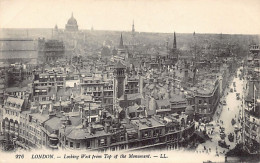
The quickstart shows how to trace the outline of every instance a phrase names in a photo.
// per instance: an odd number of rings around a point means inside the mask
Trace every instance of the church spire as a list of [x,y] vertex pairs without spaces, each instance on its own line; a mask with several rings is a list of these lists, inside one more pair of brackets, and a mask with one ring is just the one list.
[[176,35],[174,31],[174,36],[173,45],[173,49],[176,49],[177,48],[176,39]]
[[132,29],[132,33],[136,32],[135,31],[134,21],[133,19]]
[[58,30],[58,27],[56,23],[55,28],[55,30]]
[[135,34],[135,30],[134,21],[133,19],[132,30],[132,36],[134,39]]
[[119,48],[124,48],[123,41],[122,32],[121,34],[119,46]]

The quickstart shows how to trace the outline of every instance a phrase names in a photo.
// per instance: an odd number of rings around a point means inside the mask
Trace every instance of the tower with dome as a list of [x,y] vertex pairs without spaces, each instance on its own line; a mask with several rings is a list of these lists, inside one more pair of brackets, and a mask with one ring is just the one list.
[[71,18],[70,18],[65,26],[66,31],[72,31],[70,32],[78,31],[78,27],[77,20],[73,17],[73,13],[72,12]]

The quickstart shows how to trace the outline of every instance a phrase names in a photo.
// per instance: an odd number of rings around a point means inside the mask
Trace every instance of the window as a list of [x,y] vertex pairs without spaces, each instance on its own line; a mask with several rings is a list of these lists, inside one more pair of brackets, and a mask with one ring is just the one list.
[[145,138],[148,137],[148,131],[145,131],[143,134],[144,139]]
[[73,148],[73,142],[70,142],[70,147]]
[[152,133],[149,129],[148,133],[148,137],[152,137]]
[[96,118],[91,118],[91,122],[95,122],[96,120]]
[[76,143],[76,148],[80,148],[80,143]]
[[68,140],[66,140],[65,145],[68,145]]
[[103,138],[98,140],[98,145],[102,146],[105,145],[106,145],[106,139]]
[[91,110],[91,114],[93,115],[96,114],[96,110]]
[[87,141],[86,145],[88,149],[89,147],[90,149],[90,141]]
[[199,104],[203,103],[202,102],[202,100],[199,100]]

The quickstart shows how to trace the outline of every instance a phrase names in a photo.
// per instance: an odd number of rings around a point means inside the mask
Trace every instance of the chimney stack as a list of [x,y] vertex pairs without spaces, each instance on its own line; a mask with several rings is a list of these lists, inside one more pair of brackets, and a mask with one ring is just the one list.
[[92,123],[90,123],[89,128],[90,135],[91,134],[95,134],[95,133]]
[[105,124],[105,131],[107,134],[110,130],[110,125],[106,123]]
[[88,120],[84,119],[84,127],[88,127],[89,123],[88,124]]
[[139,91],[142,96],[143,94],[143,78],[140,74],[139,79]]
[[129,118],[129,107],[126,107],[125,110],[125,118]]

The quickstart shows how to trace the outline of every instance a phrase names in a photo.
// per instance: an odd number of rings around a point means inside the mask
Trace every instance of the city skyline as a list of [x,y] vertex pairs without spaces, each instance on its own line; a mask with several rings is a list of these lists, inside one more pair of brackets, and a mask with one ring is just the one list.
[[59,0],[54,2],[50,1],[32,1],[28,0],[16,1],[1,1],[0,9],[0,20],[1,18],[0,28],[52,28],[56,25],[63,30],[73,11],[74,18],[77,20],[80,30],[89,29],[93,26],[95,30],[126,31],[130,31],[134,19],[136,32],[148,32],[171,33],[175,31],[182,33],[211,33],[240,34],[260,34],[260,29],[257,29],[260,25],[258,18],[260,14],[260,3],[254,0],[249,1],[222,1],[200,0],[195,2],[186,0],[184,1],[153,1],[149,2],[144,0],[142,1],[106,1],[80,0],[76,2],[68,0]]
[[[8,153],[11,157],[4,157],[3,161],[40,159],[65,160],[69,161],[82,159],[90,161],[109,159],[143,159],[179,162],[187,159],[191,162],[248,162],[260,162],[260,87],[259,83],[260,75],[260,33],[258,28],[260,25],[258,19],[260,4],[255,0],[244,1],[204,0],[163,0],[159,1],[135,0],[78,0],[73,2],[69,0],[46,1],[40,0],[0,0],[0,154]],[[43,155],[40,149],[48,153]]]

